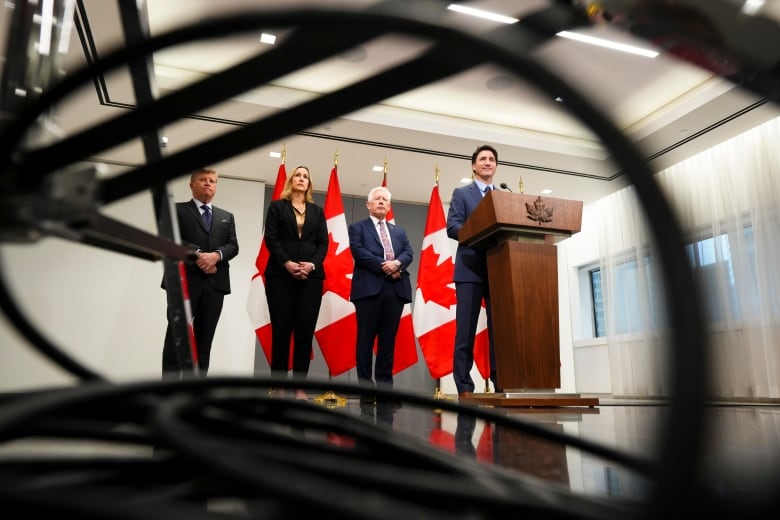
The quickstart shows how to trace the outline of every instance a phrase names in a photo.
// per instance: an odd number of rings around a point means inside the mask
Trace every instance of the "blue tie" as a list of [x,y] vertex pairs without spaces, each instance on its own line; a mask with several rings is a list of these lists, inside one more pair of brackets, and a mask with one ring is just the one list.
[[203,211],[202,218],[207,231],[211,232],[212,222],[212,214],[211,209],[205,204],[200,207]]

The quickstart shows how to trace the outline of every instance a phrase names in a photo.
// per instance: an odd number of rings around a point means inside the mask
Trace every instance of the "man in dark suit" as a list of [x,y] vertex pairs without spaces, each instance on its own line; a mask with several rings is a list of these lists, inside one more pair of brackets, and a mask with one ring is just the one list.
[[[239,253],[234,216],[230,212],[212,205],[212,200],[216,193],[218,177],[216,170],[205,168],[191,175],[190,186],[192,197],[191,201],[175,203],[181,243],[197,251],[196,263],[185,266],[194,335],[197,348],[199,375],[205,376],[209,367],[211,346],[223,305],[223,296],[230,293],[229,261]],[[174,305],[181,305],[181,302],[173,302],[168,299],[168,325],[165,336],[162,360],[163,378],[179,379],[185,371],[191,370],[192,366],[182,366],[176,345],[172,322]]]
[[[454,279],[456,290],[456,329],[453,365],[453,377],[460,398],[470,398],[474,390],[474,383],[470,373],[474,359],[474,344],[479,315],[483,300],[485,301],[489,339],[490,377],[496,391],[500,391],[497,382],[490,298],[487,273],[487,261],[485,251],[469,247],[459,242],[456,253],[454,271]],[[472,155],[472,169],[475,180],[468,185],[455,188],[452,195],[447,220],[447,235],[454,240],[459,240],[459,233],[463,225],[488,191],[494,189],[493,180],[497,167],[497,151],[491,145],[480,145]]]
[[[406,269],[413,260],[414,255],[405,230],[398,226],[385,222],[391,206],[391,194],[386,187],[375,187],[369,192],[366,203],[370,217],[350,225],[348,231],[350,250],[355,262],[350,297],[356,308],[357,332],[356,359],[358,382],[373,387],[372,374],[373,347],[376,339],[377,347],[374,376],[377,385],[387,389],[393,386],[394,345],[404,304],[411,302],[412,296],[410,274]],[[360,402],[373,401],[371,397],[363,397]]]

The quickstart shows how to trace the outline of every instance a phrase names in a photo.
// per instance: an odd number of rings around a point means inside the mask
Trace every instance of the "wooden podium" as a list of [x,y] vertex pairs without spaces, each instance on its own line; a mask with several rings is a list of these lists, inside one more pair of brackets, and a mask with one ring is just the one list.
[[504,394],[476,394],[473,400],[483,404],[505,406],[593,406],[598,404],[598,398],[582,398],[577,394],[563,394],[554,392],[560,386],[560,364],[557,241],[580,232],[583,202],[493,190],[487,194],[463,226],[459,234],[459,241],[468,246],[486,250],[498,382]]

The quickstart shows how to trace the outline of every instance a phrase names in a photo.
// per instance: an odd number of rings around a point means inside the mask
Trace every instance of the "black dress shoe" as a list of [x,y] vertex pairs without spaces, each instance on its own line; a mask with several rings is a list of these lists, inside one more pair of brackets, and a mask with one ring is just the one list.
[[473,396],[472,392],[468,391],[463,391],[458,394],[459,398],[466,398],[464,399],[472,398]]
[[373,405],[377,402],[376,401],[375,397],[372,395],[361,395],[360,398],[360,404],[363,405]]

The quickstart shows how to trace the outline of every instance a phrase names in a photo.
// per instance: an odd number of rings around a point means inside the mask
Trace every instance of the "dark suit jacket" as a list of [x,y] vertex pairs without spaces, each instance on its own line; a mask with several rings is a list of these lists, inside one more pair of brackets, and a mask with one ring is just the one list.
[[[229,269],[229,261],[237,255],[239,250],[236,233],[235,220],[233,214],[212,204],[212,229],[210,235],[206,229],[198,207],[195,201],[176,203],[176,209],[180,234],[182,245],[205,252],[222,251],[222,260],[216,264],[217,270],[216,274],[206,274],[194,264],[187,264],[186,269],[189,284],[207,284],[227,295],[231,292]],[[164,281],[162,287],[165,288]]]
[[[483,195],[476,183],[472,182],[471,184],[453,189],[447,220],[447,236],[457,241],[459,233],[463,225],[483,198]],[[487,272],[486,255],[484,251],[478,250],[459,243],[456,252],[453,282],[487,282]]]
[[326,221],[323,208],[313,203],[306,203],[306,210],[304,224],[299,238],[297,223],[292,203],[288,200],[280,199],[271,202],[267,212],[264,231],[264,239],[270,254],[269,262],[264,273],[266,277],[282,276],[289,277],[289,273],[283,265],[290,260],[297,262],[312,262],[315,266],[315,270],[309,274],[309,278],[325,278],[323,263],[327,254],[329,241]]
[[[381,265],[384,261],[384,249],[373,222],[370,217],[350,225],[348,230],[350,249],[355,262],[351,288],[350,300],[353,301],[376,295],[382,290],[386,274],[381,270]],[[401,262],[401,278],[394,282],[394,288],[400,299],[407,303],[411,302],[412,294],[410,274],[406,269],[413,260],[414,253],[404,229],[391,223],[386,223],[396,259]]]

